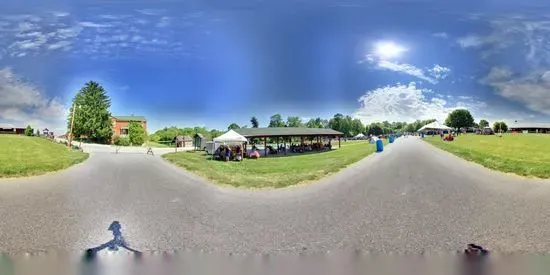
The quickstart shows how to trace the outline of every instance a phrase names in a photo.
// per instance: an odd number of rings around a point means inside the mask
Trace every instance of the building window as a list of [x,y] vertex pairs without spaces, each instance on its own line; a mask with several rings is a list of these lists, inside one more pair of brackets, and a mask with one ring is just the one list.
[[121,136],[125,136],[128,135],[128,129],[120,129],[120,134]]

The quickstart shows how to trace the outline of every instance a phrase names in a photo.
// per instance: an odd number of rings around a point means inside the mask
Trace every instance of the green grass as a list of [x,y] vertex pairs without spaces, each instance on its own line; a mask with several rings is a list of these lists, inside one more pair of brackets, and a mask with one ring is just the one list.
[[249,188],[279,188],[294,185],[303,182],[316,180],[335,172],[367,156],[376,150],[375,145],[364,142],[342,142],[342,147],[328,152],[313,153],[298,155],[252,159],[246,159],[242,162],[226,162],[209,160],[204,152],[188,152],[170,153],[162,156],[167,160],[173,163],[210,180],[218,184]]
[[88,154],[76,151],[69,151],[67,147],[47,140],[43,138],[9,135],[0,135],[0,177],[16,177],[37,175],[66,168],[70,166],[83,161],[88,158]]
[[426,137],[426,141],[440,148],[463,158],[480,164],[488,168],[529,177],[550,178],[550,135],[524,134],[509,134],[505,135],[501,138],[495,135],[476,135],[471,134],[459,136],[452,142],[444,142],[438,137]]
[[168,148],[172,146],[170,146],[166,143],[149,142],[147,143],[147,142],[142,146],[147,147],[147,144],[149,144],[150,147],[155,148]]

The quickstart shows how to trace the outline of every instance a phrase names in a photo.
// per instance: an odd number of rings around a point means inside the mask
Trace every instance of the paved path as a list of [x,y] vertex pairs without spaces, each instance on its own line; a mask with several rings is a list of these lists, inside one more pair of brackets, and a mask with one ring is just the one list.
[[281,253],[301,251],[322,251],[340,249],[365,249],[377,251],[412,252],[425,251],[454,251],[473,241],[497,250],[550,251],[550,183],[496,173],[461,160],[413,137],[400,139],[381,154],[372,155],[343,171],[311,185],[277,190],[249,191],[217,187],[165,162],[158,156],[96,152],[85,162],[61,172],[32,178],[0,181],[0,250],[17,252],[53,249],[78,250],[100,244],[111,237],[106,229],[112,219],[121,221],[127,240],[136,248],[143,250],[185,249],[226,252],[260,252]]

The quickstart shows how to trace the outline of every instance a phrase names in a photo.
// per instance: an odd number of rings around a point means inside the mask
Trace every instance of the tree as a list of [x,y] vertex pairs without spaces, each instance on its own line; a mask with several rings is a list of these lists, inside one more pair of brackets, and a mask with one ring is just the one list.
[[111,114],[109,110],[111,104],[110,100],[102,86],[93,81],[89,81],[84,86],[75,96],[73,99],[73,105],[70,109],[68,120],[68,129],[71,129],[71,120],[73,112],[73,107],[77,108],[74,113],[74,122],[73,135],[79,137],[82,135],[86,135],[89,140],[98,143],[110,143],[113,134],[111,122]]
[[213,139],[222,135],[225,132],[216,129],[212,129],[210,132],[211,139]]
[[455,110],[450,113],[445,121],[445,124],[450,127],[455,128],[463,128],[472,127],[474,124],[474,119],[469,111],[465,109],[458,109],[456,110]]
[[503,132],[503,133],[508,131],[508,127],[506,123],[504,122],[495,122],[493,125],[493,129],[495,133]]
[[360,119],[352,119],[350,127],[351,135],[354,136],[358,135],[359,133],[363,133],[365,129],[365,127],[361,121]]
[[319,117],[318,117],[314,119],[313,118],[309,120],[306,124],[306,127],[311,128],[327,128],[328,126],[328,121]]
[[238,124],[234,123],[232,123],[228,126],[228,130],[233,130],[241,128]]
[[479,123],[479,127],[482,128],[487,127],[489,126],[489,122],[487,120],[481,119]]
[[334,130],[338,131],[342,131],[342,126],[344,118],[344,117],[342,114],[338,113],[334,115],[334,117],[330,119],[328,123],[328,127]]
[[41,130],[37,129],[35,135],[35,136],[40,137],[41,133],[40,135],[40,131]]
[[25,130],[24,133],[26,136],[33,136],[34,132],[31,126],[29,125],[28,124]]
[[270,117],[270,122],[268,127],[284,127],[286,126],[280,114],[276,114]]
[[366,131],[368,136],[369,135],[378,136],[383,134],[383,126],[378,123],[372,123],[367,127]]
[[252,126],[252,128],[257,128],[259,127],[259,123],[256,117],[253,116],[250,121]]
[[287,126],[290,127],[302,127],[304,126],[300,117],[296,116],[289,116],[287,119]]
[[145,131],[141,123],[137,121],[130,121],[128,126],[128,130],[129,142],[133,145],[141,145],[144,143],[146,135]]
[[407,124],[404,129],[404,132],[412,133],[418,131],[415,128],[414,124]]

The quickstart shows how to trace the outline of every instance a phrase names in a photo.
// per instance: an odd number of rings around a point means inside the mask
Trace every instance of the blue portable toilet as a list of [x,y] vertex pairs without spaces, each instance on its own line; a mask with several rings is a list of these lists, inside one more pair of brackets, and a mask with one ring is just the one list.
[[389,143],[393,143],[394,141],[394,137],[395,136],[391,135],[389,137]]
[[380,139],[379,138],[376,142],[376,151],[378,152],[382,152],[383,150],[383,141]]

